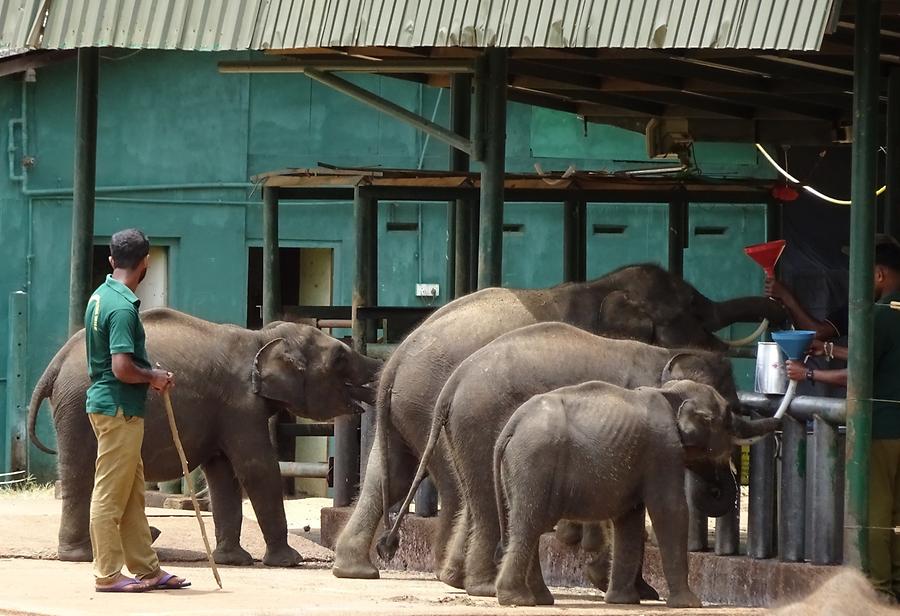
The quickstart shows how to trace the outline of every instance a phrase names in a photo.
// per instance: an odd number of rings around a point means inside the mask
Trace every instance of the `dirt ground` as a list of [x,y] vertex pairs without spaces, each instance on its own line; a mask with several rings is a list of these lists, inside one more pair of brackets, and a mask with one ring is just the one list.
[[[4,579],[0,599],[0,613],[63,615],[98,614],[252,614],[256,615],[305,614],[361,615],[372,614],[425,615],[549,614],[618,616],[663,613],[675,616],[696,612],[706,616],[764,614],[762,609],[708,607],[701,610],[670,610],[660,603],[626,607],[606,606],[598,593],[583,589],[553,589],[558,603],[552,608],[500,608],[493,599],[472,598],[439,582],[430,575],[384,571],[381,580],[339,580],[330,575],[331,551],[315,543],[319,529],[319,510],[331,502],[327,499],[304,499],[286,501],[290,542],[307,561],[296,569],[274,569],[261,566],[220,568],[225,590],[218,590],[205,562],[203,547],[193,512],[148,508],[150,523],[163,531],[155,545],[166,569],[188,576],[194,584],[190,589],[134,595],[104,595],[93,592],[90,563],[64,563],[55,560],[56,535],[59,519],[59,504],[48,491],[15,496],[0,495],[0,579]],[[258,560],[264,554],[264,543],[250,507],[246,506],[242,545]],[[207,513],[205,519],[210,537],[213,533],[212,519]]]

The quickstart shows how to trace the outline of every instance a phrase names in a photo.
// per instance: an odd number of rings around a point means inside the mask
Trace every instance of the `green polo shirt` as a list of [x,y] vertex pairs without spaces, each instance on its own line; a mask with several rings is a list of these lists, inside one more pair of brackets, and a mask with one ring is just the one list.
[[85,315],[85,335],[88,366],[91,383],[87,393],[87,412],[115,416],[120,407],[126,416],[143,416],[149,384],[130,384],[119,381],[112,372],[112,355],[126,353],[131,355],[135,364],[146,369],[151,367],[145,347],[145,333],[139,317],[140,300],[128,287],[111,276],[107,276],[106,281],[90,296]]
[[[894,293],[881,298],[874,308],[874,399],[879,400],[900,401],[900,312],[889,307],[890,301],[900,301],[900,293]],[[873,439],[900,439],[900,403],[882,402],[873,402],[872,435]]]

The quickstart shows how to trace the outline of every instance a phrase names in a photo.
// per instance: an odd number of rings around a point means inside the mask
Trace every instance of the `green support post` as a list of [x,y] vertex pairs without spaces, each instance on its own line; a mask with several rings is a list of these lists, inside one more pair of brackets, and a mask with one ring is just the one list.
[[478,289],[501,286],[502,264],[502,239],[505,163],[507,62],[506,50],[493,48],[487,51],[487,73],[483,89],[476,91],[476,105],[482,109],[483,124],[479,127],[483,132],[484,153],[481,170],[479,251],[478,260]]
[[27,294],[21,291],[10,293],[9,300],[9,337],[8,341],[6,415],[5,428],[2,435],[3,440],[0,449],[4,456],[0,468],[0,473],[28,470],[26,425],[28,398],[26,367],[27,353],[26,345],[27,319]]
[[586,280],[586,246],[587,242],[586,221],[586,203],[579,200],[570,200],[563,203],[564,226],[563,224],[564,282],[579,282]]
[[266,325],[278,319],[281,311],[281,291],[279,245],[279,196],[277,188],[263,187],[263,324]]
[[869,465],[873,384],[873,270],[874,258],[876,159],[879,139],[876,133],[879,101],[879,72],[880,0],[861,0],[857,5],[855,35],[852,167],[851,184],[851,206],[849,305],[849,356],[848,360],[845,521],[845,562],[864,571],[868,571],[868,535]]
[[95,48],[84,48],[77,51],[77,65],[75,115],[75,143],[71,245],[68,329],[70,336],[84,327],[84,315],[87,302],[92,291],[90,287],[91,279],[95,198],[98,88],[99,50]]
[[900,68],[893,68],[890,73],[888,84],[888,95],[886,121],[887,125],[887,149],[885,171],[887,190],[883,200],[883,231],[897,238],[900,233]]

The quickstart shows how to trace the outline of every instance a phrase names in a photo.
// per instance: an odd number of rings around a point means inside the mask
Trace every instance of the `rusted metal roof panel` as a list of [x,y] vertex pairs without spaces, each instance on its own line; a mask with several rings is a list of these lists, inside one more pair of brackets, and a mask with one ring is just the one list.
[[499,47],[651,48],[709,48],[818,50],[832,11],[833,0],[503,0],[478,2],[469,0],[348,0],[341,2],[326,0],[263,0],[252,47],[277,49],[343,46],[443,47],[448,46]]
[[[102,47],[204,50],[280,49],[331,47],[466,47],[673,48],[704,48],[818,50],[832,12],[833,0],[52,0],[39,49],[66,49],[90,46]],[[0,0],[0,47],[19,48],[29,46],[27,40],[34,18],[46,0]]]
[[88,46],[103,47],[198,50],[205,51],[249,49],[261,0],[53,0],[40,48],[49,49],[65,49]]

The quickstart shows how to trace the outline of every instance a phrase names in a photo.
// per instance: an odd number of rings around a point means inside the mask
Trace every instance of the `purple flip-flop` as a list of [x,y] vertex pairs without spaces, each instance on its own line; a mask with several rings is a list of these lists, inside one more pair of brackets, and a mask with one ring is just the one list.
[[186,588],[192,585],[190,581],[185,580],[179,585],[174,585],[167,583],[179,576],[173,575],[175,574],[165,573],[155,585],[149,587],[150,590],[174,590]]
[[123,577],[113,584],[105,585],[95,585],[95,592],[122,593],[138,593],[147,591],[152,589],[142,581],[133,578]]

